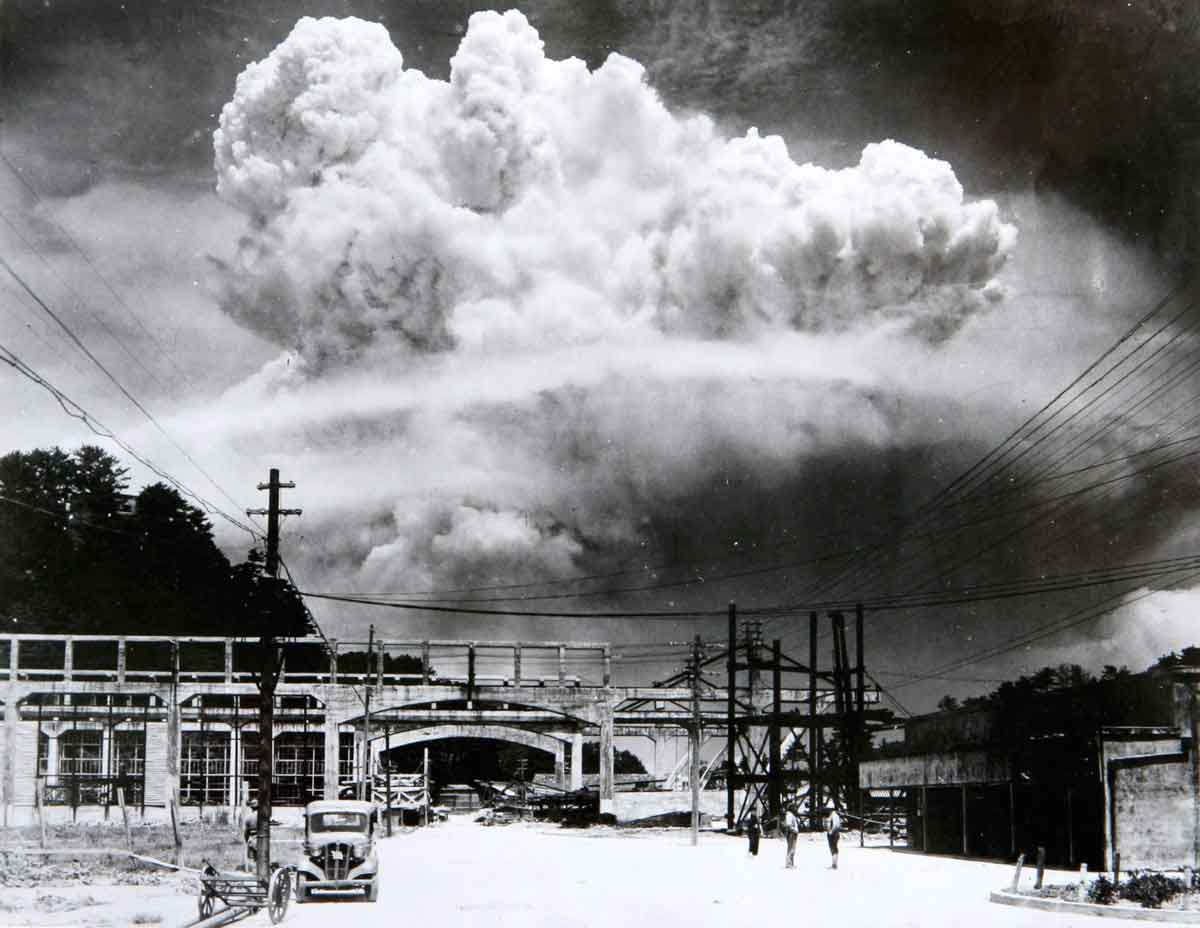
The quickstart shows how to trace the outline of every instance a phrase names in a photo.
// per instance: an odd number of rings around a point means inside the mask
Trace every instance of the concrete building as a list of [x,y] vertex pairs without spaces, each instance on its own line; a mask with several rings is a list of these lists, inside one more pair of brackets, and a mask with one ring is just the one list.
[[1013,859],[1023,851],[1030,861],[1043,846],[1050,865],[1112,869],[1119,853],[1121,869],[1200,867],[1200,767],[1197,760],[1198,688],[1200,669],[1179,669],[1169,673],[1141,674],[1045,695],[1032,704],[1009,703],[914,718],[906,721],[904,742],[884,747],[883,755],[860,765],[860,787],[891,795],[906,808],[908,845],[926,852]]
[[[121,803],[144,815],[162,814],[173,799],[184,814],[233,809],[254,799],[257,787],[259,694],[238,649],[251,654],[256,643],[239,639],[17,635],[0,637],[4,724],[0,734],[0,795],[7,824],[34,821],[40,808],[46,819],[108,817]],[[530,746],[553,755],[557,777],[565,787],[582,783],[582,741],[599,740],[601,805],[613,806],[613,740],[619,707],[629,698],[682,699],[689,693],[610,685],[610,647],[603,643],[549,642],[380,642],[370,674],[338,675],[338,643],[320,672],[283,673],[276,695],[274,736],[274,802],[299,806],[315,798],[330,798],[362,776],[364,759],[396,746],[453,737],[487,738]],[[424,653],[427,673],[407,676],[383,673],[387,652]],[[484,676],[474,673],[477,659],[495,664],[502,654],[509,672]],[[466,673],[429,673],[431,651],[446,668],[462,665]],[[364,722],[364,686],[373,688],[369,725]],[[324,649],[324,643],[300,641],[286,647]],[[568,667],[594,670],[595,679],[583,679]],[[647,725],[646,713],[634,713],[630,724]]]
[[[599,742],[599,809],[623,819],[643,817],[652,806],[683,807],[683,792],[653,801],[632,793],[620,793],[614,771],[614,737],[625,735],[679,736],[692,722],[690,686],[613,686],[610,645],[601,642],[375,641],[367,667],[365,642],[286,641],[284,667],[275,697],[273,802],[279,807],[301,806],[315,798],[333,798],[378,767],[381,752],[448,738],[484,739],[532,747],[553,757],[555,782],[568,789],[583,787],[583,743]],[[22,635],[0,635],[0,700],[5,720],[0,732],[0,798],[6,825],[67,818],[90,820],[119,816],[119,805],[147,817],[163,816],[173,800],[182,816],[231,813],[257,796],[259,696],[250,668],[257,662],[257,642],[247,639]],[[421,673],[393,673],[389,657],[419,655]],[[339,656],[357,654],[356,673],[339,672]],[[718,731],[720,718],[705,718],[704,725]],[[371,689],[369,715],[364,696]]]

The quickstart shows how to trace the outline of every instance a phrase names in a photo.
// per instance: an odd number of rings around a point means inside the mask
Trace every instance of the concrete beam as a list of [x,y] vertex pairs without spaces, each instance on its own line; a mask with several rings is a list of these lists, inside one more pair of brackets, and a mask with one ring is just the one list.
[[[565,739],[553,734],[532,732],[508,726],[494,725],[461,725],[443,724],[402,732],[392,732],[389,739],[391,749],[429,741],[451,738],[474,738],[503,741],[519,744],[557,755],[561,752]],[[384,736],[376,736],[372,741],[372,751],[376,755],[385,748]]]
[[614,723],[611,707],[604,707],[601,717],[600,730],[600,747],[599,770],[600,810],[601,814],[615,814],[615,794],[614,775],[615,771],[614,744]]
[[583,783],[582,757],[583,753],[583,739],[581,733],[577,732],[573,735],[570,765],[570,790],[577,791],[582,789]]
[[327,721],[324,727],[324,776],[323,799],[337,799],[339,790],[340,782],[339,759],[340,735],[339,725]]

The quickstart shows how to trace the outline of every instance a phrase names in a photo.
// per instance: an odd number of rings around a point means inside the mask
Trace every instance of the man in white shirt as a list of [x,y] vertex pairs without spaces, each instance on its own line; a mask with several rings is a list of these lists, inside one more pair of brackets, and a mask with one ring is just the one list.
[[786,844],[786,857],[785,868],[794,869],[794,859],[799,830],[799,820],[793,806],[787,806],[783,813],[781,825]]
[[841,818],[835,806],[833,807],[828,818],[826,831],[828,843],[832,859],[832,869],[837,869],[838,865],[838,845],[840,833],[842,826]]

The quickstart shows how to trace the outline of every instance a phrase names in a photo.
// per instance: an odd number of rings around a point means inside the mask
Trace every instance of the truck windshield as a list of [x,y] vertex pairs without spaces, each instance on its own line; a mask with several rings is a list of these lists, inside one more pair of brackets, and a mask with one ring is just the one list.
[[324,812],[314,814],[309,816],[309,828],[311,832],[350,831],[367,832],[367,817],[364,813],[348,812]]

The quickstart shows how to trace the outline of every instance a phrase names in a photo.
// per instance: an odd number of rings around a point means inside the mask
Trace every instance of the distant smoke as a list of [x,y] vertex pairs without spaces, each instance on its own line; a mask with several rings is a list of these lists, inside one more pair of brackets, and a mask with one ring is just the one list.
[[350,545],[364,586],[397,589],[481,579],[502,582],[567,574],[607,552],[646,544],[646,525],[666,517],[693,523],[714,485],[734,479],[769,491],[807,458],[906,442],[924,413],[899,415],[896,400],[910,378],[904,363],[936,349],[1003,296],[997,277],[1017,237],[992,201],[967,202],[950,165],[891,140],[869,145],[856,166],[835,171],[793,162],[779,137],[722,138],[707,117],[672,115],[645,82],[640,64],[616,54],[592,72],[580,60],[551,61],[523,15],[474,14],[444,83],[408,69],[382,26],[358,20],[302,19],[281,46],[242,73],[214,137],[219,194],[247,215],[248,230],[224,278],[224,306],[235,319],[302,358],[299,372],[264,371],[261,386],[274,397],[281,447],[304,447],[317,462],[323,449],[356,447],[385,478],[331,489],[393,511],[391,538],[373,532]]

